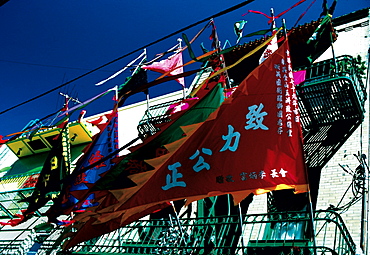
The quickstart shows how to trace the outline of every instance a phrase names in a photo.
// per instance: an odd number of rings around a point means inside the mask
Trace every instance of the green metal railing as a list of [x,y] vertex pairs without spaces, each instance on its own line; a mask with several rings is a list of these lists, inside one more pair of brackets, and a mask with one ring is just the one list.
[[366,100],[366,89],[361,78],[358,64],[353,57],[345,55],[335,58],[315,63],[306,69],[306,79],[302,84],[298,85],[296,90],[301,113],[301,118],[302,126],[306,129],[313,128],[324,125],[331,124],[337,121],[363,119],[364,115],[364,104]]
[[[73,248],[73,252],[96,253],[159,254],[242,254],[247,252],[259,254],[272,254],[278,251],[288,255],[292,250],[298,254],[337,254],[341,255],[348,254],[355,254],[355,245],[340,215],[332,211],[315,211],[314,224],[315,239],[310,234],[312,230],[311,217],[307,213],[299,212],[271,213],[267,214],[243,215],[243,223],[241,229],[239,217],[233,216],[198,218],[189,218],[161,220],[142,220],[135,222],[130,225],[96,239],[83,243]],[[0,251],[4,254],[28,254],[24,252],[32,244],[32,229],[38,224],[47,220],[38,217],[34,217],[26,223],[14,228],[9,226],[3,227],[0,231]],[[26,203],[17,203],[18,200],[28,196],[32,193],[32,188],[15,191],[14,192],[0,192],[2,221],[7,221],[15,212],[26,208]],[[47,236],[40,249],[38,254],[56,254],[60,247],[55,245],[56,241],[60,236],[62,229],[56,228],[50,233],[42,233],[43,237]],[[47,205],[41,213],[47,210]]]
[[[5,219],[13,218],[15,214],[19,213],[22,209],[27,209],[28,205],[28,203],[24,202],[18,202],[21,200],[31,195],[34,189],[33,187],[31,188],[26,188],[12,191],[0,192],[0,219],[4,218]],[[52,203],[50,202],[45,206],[35,213],[39,216],[49,208]]]
[[[243,215],[242,229],[238,216],[177,219],[170,218],[166,220],[140,220],[103,236],[77,245],[64,254],[179,254],[315,254],[346,255],[355,254],[355,245],[340,215],[335,212],[322,210],[314,212],[314,225],[309,213],[295,212]],[[60,229],[43,242],[44,243],[37,254],[60,254],[60,246],[52,247],[58,237],[57,233]],[[3,248],[2,254],[10,254]]]
[[360,102],[365,102],[367,96],[366,93],[366,89],[361,78],[360,74],[359,65],[362,63],[356,63],[359,61],[349,55],[343,55],[338,57],[318,62],[311,65],[310,67],[306,68],[306,77],[305,86],[325,80],[340,77],[346,77],[352,80],[355,87],[355,91]]

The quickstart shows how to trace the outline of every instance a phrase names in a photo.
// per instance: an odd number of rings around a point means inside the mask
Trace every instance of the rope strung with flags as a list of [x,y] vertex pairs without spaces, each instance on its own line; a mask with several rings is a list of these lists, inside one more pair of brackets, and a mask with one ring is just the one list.
[[272,23],[274,18],[279,18],[286,13],[295,7],[299,6],[302,3],[306,1],[307,0],[301,0],[286,10],[277,15],[273,17],[270,16],[264,13],[259,11],[249,10],[247,10],[249,11],[241,16],[243,16],[248,15],[246,14],[253,13],[260,14],[268,18],[269,20],[268,22],[269,24]]
[[191,93],[191,96],[194,96],[201,87],[209,80],[223,72],[227,70],[232,68],[237,65],[245,59],[252,55],[258,51],[269,43],[277,36],[278,32],[282,30],[282,28],[279,28],[277,32],[263,43],[257,47],[253,50],[249,52],[233,64],[231,65],[221,69],[213,74],[203,81],[201,85]]

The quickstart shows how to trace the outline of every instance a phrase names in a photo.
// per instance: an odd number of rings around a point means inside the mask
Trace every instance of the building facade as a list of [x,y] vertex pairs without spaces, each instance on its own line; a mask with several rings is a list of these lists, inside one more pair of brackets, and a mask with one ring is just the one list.
[[[279,229],[292,229],[296,231],[306,232],[310,230],[309,223],[299,223],[308,220],[297,215],[296,219],[284,218],[280,223],[269,216],[269,196],[265,195],[254,196],[246,214],[255,216],[245,216],[242,229],[237,233],[238,223],[234,217],[220,218],[203,208],[202,203],[194,203],[189,215],[198,216],[208,216],[215,217],[212,227],[203,227],[209,223],[200,223],[196,220],[184,220],[181,225],[158,229],[153,227],[153,222],[147,221],[140,223],[145,225],[134,225],[130,231],[122,230],[126,234],[113,233],[91,243],[87,242],[72,251],[76,254],[103,254],[96,252],[132,254],[192,254],[191,247],[181,248],[183,236],[179,239],[174,232],[180,232],[179,227],[190,236],[198,236],[203,248],[198,254],[276,254],[316,254],[321,243],[311,236],[311,240],[307,240],[301,236],[296,238],[297,234],[287,237],[287,230],[281,231],[279,239],[277,233]],[[336,140],[345,140],[343,144],[336,142],[337,146],[328,147],[337,153],[327,161],[321,160],[326,165],[314,176],[319,184],[313,208],[317,210],[328,210],[338,213],[353,240],[348,241],[343,237],[347,232],[340,236],[345,248],[354,243],[359,254],[362,249],[367,254],[368,236],[368,158],[370,133],[369,128],[369,105],[367,100],[363,107],[365,111],[363,121],[352,129],[347,128],[345,133],[340,133],[341,115],[332,117],[337,126],[334,133],[330,128],[323,133],[326,137],[322,138],[323,144]],[[358,97],[363,100],[368,92],[368,73],[364,68],[368,67],[370,36],[369,24],[370,16],[369,9],[364,9],[337,18],[332,21],[338,38],[317,61],[318,65],[327,59],[335,65],[329,67],[339,73],[341,68],[347,71],[346,58],[341,62],[341,56],[348,55],[356,60],[356,68],[366,89],[354,87]],[[2,145],[0,155],[0,167],[3,177],[0,183],[2,212],[1,217],[7,220],[22,209],[15,201],[20,197],[29,193],[33,190],[24,186],[30,176],[40,170],[40,165],[28,168],[29,175],[23,175],[14,167],[19,150],[15,149],[11,152],[7,147]],[[2,238],[0,245],[3,254],[25,254],[48,243],[48,248],[40,249],[39,254],[51,254],[59,251],[58,247],[50,248],[60,234],[60,229],[46,236],[45,242],[34,241],[40,236],[31,229],[46,220],[41,217],[17,227],[4,226],[0,231]],[[123,107],[119,109],[119,134],[120,148],[138,136],[137,127],[148,109],[148,102],[150,107],[170,101],[182,99],[183,91],[174,93]],[[331,254],[355,254],[353,247],[341,249],[341,244],[335,244],[339,238],[329,232],[322,238],[330,240],[326,244],[332,248],[319,250],[326,254],[337,252]],[[129,233],[142,234],[139,229],[147,227],[151,235],[157,230],[157,243],[139,241],[138,237],[129,237]],[[215,241],[206,243],[204,233],[211,232],[209,239],[225,239],[224,247],[229,246],[230,253],[224,253],[219,242],[217,246]],[[328,211],[316,214],[320,219],[326,221],[334,217]],[[321,157],[312,154],[326,153],[318,149],[307,152],[309,160]],[[233,232],[244,238],[229,241],[229,236],[218,233]],[[327,225],[315,225],[318,240]],[[311,104],[310,110],[322,109],[323,105]],[[167,247],[168,243],[180,241],[176,247]],[[116,243],[124,243],[123,239],[132,241],[132,243],[120,246]],[[309,126],[307,133],[317,132],[316,128]],[[324,86],[318,78],[312,85]],[[190,229],[193,224],[200,228],[199,232]],[[319,135],[311,136],[307,135],[307,143]],[[210,243],[217,248],[206,252]],[[91,116],[84,120],[94,120],[99,116]],[[273,233],[266,233],[267,228],[275,229]],[[360,166],[362,166],[366,174],[364,179]],[[334,93],[326,96],[335,100]],[[123,150],[120,154],[128,154],[129,150]],[[343,103],[345,109],[345,102],[341,98],[338,103]],[[324,124],[318,122],[321,128],[326,128]],[[273,246],[279,246],[281,250],[276,250]],[[9,169],[13,171],[13,176],[8,173]],[[169,236],[164,237],[164,229]],[[342,110],[337,107],[333,112]],[[157,246],[160,240],[163,246]],[[146,251],[139,247],[148,247]],[[192,246],[197,243],[192,239]],[[266,242],[258,242],[261,238]],[[209,201],[216,205],[215,200]],[[24,248],[14,248],[20,245]],[[361,198],[364,192],[365,199]],[[344,231],[340,225],[339,230]],[[338,61],[330,61],[338,58]],[[39,243],[39,247],[34,246]]]

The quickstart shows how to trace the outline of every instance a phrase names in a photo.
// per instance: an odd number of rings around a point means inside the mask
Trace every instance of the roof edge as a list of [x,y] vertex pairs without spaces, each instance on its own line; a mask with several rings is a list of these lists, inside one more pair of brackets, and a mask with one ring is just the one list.
[[360,19],[365,18],[369,16],[369,12],[370,8],[365,8],[343,15],[333,19],[333,27],[338,26],[349,23],[350,22],[355,21]]

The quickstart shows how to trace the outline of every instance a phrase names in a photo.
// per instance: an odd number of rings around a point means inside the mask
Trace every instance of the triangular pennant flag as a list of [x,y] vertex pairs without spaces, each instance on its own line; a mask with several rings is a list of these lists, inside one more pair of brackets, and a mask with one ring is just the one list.
[[317,50],[318,49],[319,49],[321,44],[324,44],[328,42],[333,42],[333,36],[332,38],[333,29],[331,25],[332,20],[331,15],[326,15],[322,20],[318,27],[315,30],[312,35],[307,42],[308,49],[311,54],[307,57],[308,59],[311,63],[321,55],[322,53]]
[[[135,71],[132,75],[132,76],[126,78],[126,80],[123,84],[118,87],[118,97],[120,98],[124,95],[132,91],[141,87],[142,86],[147,84],[147,71],[142,68],[138,67]],[[119,106],[122,106],[123,102],[119,102]]]
[[278,51],[277,51],[244,80],[233,94],[216,111],[211,114],[205,122],[184,127],[185,137],[166,146],[168,153],[148,161],[155,169],[128,176],[138,185],[119,192],[112,191],[111,196],[106,196],[101,202],[100,206],[92,212],[83,214],[76,218],[77,232],[73,234],[74,238],[68,243],[67,248],[96,236],[92,231],[92,225],[100,230],[98,235],[113,230],[130,223],[130,218],[135,219],[137,215],[143,216],[139,212],[170,201],[186,199],[190,201],[207,197],[225,194],[233,194],[238,203],[243,196],[251,193],[260,194],[273,190],[293,189],[297,192],[306,192],[308,188],[303,155],[302,136],[297,102],[287,40]]
[[237,42],[238,44],[240,40],[243,36],[243,33],[244,25],[248,22],[244,20],[240,20],[242,21],[239,21],[235,23],[234,24],[234,33],[236,34],[237,38],[236,44]]
[[100,133],[95,136],[93,141],[85,150],[85,154],[77,163],[75,171],[65,180],[63,191],[59,198],[49,210],[47,213],[49,220],[53,221],[61,214],[68,214],[72,211],[84,209],[95,205],[93,201],[95,197],[92,195],[88,196],[82,202],[73,195],[74,192],[87,193],[90,185],[94,184],[107,171],[114,165],[112,158],[108,158],[94,167],[88,169],[88,167],[102,159],[118,149],[118,133],[117,110],[116,106],[112,113],[106,115],[107,121],[104,123],[97,126],[101,129]]
[[[161,73],[165,73],[169,72],[169,75],[174,75],[179,74],[183,72],[183,68],[177,68],[183,65],[182,54],[181,52],[180,52],[173,55],[166,59],[162,60],[158,62],[155,62],[150,65],[144,66],[141,68]],[[185,86],[184,78],[180,78],[176,79],[184,88]]]
[[[260,64],[264,61],[278,49],[278,43],[277,36],[274,36],[273,38],[268,45],[261,56],[259,60],[259,64]],[[273,35],[275,35],[277,32],[275,25],[275,21],[274,23],[273,21],[272,30]]]

